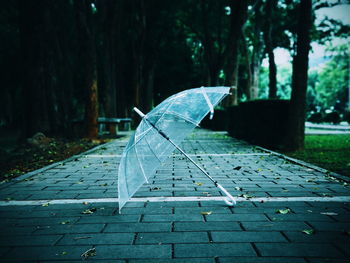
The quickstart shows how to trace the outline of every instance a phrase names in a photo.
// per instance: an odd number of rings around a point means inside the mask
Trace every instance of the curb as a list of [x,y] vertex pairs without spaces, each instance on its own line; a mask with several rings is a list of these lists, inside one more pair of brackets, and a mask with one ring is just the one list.
[[312,164],[308,163],[304,161],[293,158],[277,152],[270,150],[260,146],[256,146],[256,148],[269,153],[273,155],[275,155],[291,162],[298,165],[312,169],[330,176],[335,177],[340,180],[340,181],[349,183],[350,182],[350,178],[331,171],[325,169]]

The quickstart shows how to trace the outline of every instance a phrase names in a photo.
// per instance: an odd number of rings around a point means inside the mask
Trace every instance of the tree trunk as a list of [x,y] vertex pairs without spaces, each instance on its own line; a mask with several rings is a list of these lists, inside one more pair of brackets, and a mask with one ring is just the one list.
[[246,84],[244,90],[247,100],[251,100],[253,96],[252,93],[252,74],[250,64],[250,57],[248,44],[246,40],[245,35],[244,28],[242,28],[242,35],[243,49],[243,53],[245,65],[246,73]]
[[50,132],[50,125],[48,112],[47,89],[45,71],[47,68],[45,62],[46,53],[45,40],[42,33],[44,21],[44,13],[47,12],[47,6],[42,1],[36,2],[22,0],[19,3],[20,24],[19,22],[20,32],[20,42],[22,54],[22,68],[23,80],[22,84],[24,109],[23,120],[23,138],[30,137],[37,132]]
[[[99,79],[99,83],[103,86],[104,99],[104,108],[105,116],[111,118],[117,117],[117,112],[116,75],[116,59],[115,45],[117,20],[116,17],[118,5],[118,1],[109,0],[105,0],[96,2],[99,12],[98,12],[101,28],[100,30],[101,34],[102,49],[101,52],[101,74]],[[108,129],[111,135],[116,133],[116,125],[109,125]]]
[[[238,88],[238,84],[239,48],[239,44],[241,33],[242,28],[246,21],[247,17],[247,13],[248,1],[242,0],[230,1],[231,12],[230,33],[227,44],[225,54],[224,56],[226,60],[225,73],[225,86],[233,86]],[[237,96],[230,96],[224,101],[225,106],[229,106],[237,104]]]
[[146,70],[147,80],[147,84],[145,92],[144,100],[144,108],[145,112],[149,112],[154,106],[154,81],[155,67],[155,63],[152,64],[154,65],[149,66],[149,68],[147,72]]
[[274,47],[271,34],[272,34],[272,21],[273,9],[277,8],[277,3],[275,0],[271,0],[266,2],[266,23],[264,33],[264,39],[269,61],[269,98],[272,99],[277,98],[277,69],[274,56]]
[[208,16],[211,11],[212,3],[213,2],[209,1],[202,0],[201,3],[201,12],[202,20],[203,34],[204,54],[207,66],[208,72],[208,85],[211,86],[217,86],[219,74],[220,67],[218,64],[218,56],[214,55],[217,53],[214,50],[214,41],[209,30],[209,23],[208,25],[209,18]]
[[262,46],[263,40],[261,35],[262,13],[261,15],[262,9],[261,11],[263,1],[258,0],[255,10],[253,18],[252,18],[254,22],[254,28],[253,49],[251,63],[252,80],[251,87],[251,91],[252,99],[254,99],[258,98],[259,82],[259,78],[261,65],[262,61],[263,45]]
[[98,98],[97,79],[96,60],[95,37],[92,18],[91,2],[87,0],[75,0],[74,4],[75,4],[79,38],[81,45],[80,50],[81,66],[83,69],[83,82],[82,84],[86,92],[85,107],[85,118],[84,116],[86,130],[85,131],[85,135],[89,138],[96,138],[98,134],[97,120],[98,116]]
[[297,32],[296,54],[293,59],[292,88],[288,125],[288,129],[286,143],[287,150],[296,150],[303,149],[304,145],[305,122],[306,102],[306,96],[308,76],[308,56],[310,48],[310,31],[312,23],[312,0],[302,0],[299,5],[299,16]]

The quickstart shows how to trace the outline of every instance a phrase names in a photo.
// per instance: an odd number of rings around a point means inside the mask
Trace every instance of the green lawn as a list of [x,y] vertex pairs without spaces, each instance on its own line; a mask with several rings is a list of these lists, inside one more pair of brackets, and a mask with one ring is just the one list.
[[306,135],[305,140],[305,150],[301,151],[293,152],[283,152],[288,156],[308,162],[337,173],[348,176],[350,177],[350,135]]

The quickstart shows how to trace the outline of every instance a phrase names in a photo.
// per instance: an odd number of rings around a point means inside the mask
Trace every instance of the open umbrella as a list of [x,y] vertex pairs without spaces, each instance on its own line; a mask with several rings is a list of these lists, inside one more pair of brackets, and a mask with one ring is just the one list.
[[119,212],[125,204],[145,182],[148,182],[148,178],[153,175],[161,163],[176,149],[182,153],[228,197],[224,200],[228,205],[232,205],[236,203],[234,198],[216,181],[178,146],[185,137],[192,132],[194,128],[198,126],[201,120],[209,113],[212,119],[214,112],[214,107],[226,96],[230,93],[230,87],[201,87],[180,92],[166,99],[146,115],[136,108],[133,109],[143,118],[133,135],[130,139],[124,151],[120,162],[118,174],[118,184]]

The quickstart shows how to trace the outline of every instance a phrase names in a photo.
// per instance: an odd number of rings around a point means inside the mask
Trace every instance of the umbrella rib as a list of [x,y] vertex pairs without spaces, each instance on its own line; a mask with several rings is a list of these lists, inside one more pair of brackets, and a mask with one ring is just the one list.
[[[157,155],[153,150],[148,141],[147,138],[145,139],[149,148],[156,158],[157,158],[160,163],[162,163],[162,162]],[[149,125],[147,121],[146,120],[147,125]],[[149,128],[152,129],[152,127]]]
[[199,127],[198,123],[197,123],[194,121],[181,115],[176,113],[172,111],[167,111],[163,113],[167,113],[167,114],[176,116],[188,122],[193,124],[198,127]]
[[148,179],[145,173],[142,165],[140,160],[138,156],[138,153],[137,148],[135,143],[134,145],[136,156],[137,159],[143,175],[147,183],[148,183]]
[[135,146],[137,142],[138,143],[151,129],[152,131],[152,128],[149,128],[149,129],[145,131],[142,133],[141,134],[139,139],[136,139],[138,140],[134,142],[134,144],[127,148],[129,149],[126,149],[126,152],[128,152],[131,148]]
[[212,119],[214,114],[214,109],[213,105],[210,100],[204,88],[205,87],[201,87],[201,91],[205,99],[210,111],[210,119]]

